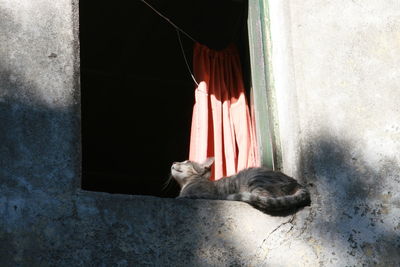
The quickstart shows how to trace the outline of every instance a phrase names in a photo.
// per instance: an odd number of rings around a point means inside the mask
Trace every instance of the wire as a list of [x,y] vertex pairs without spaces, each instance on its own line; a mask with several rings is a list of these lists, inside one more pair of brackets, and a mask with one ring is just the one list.
[[183,56],[185,62],[189,72],[194,82],[197,86],[199,85],[194,76],[194,75],[191,70],[189,66],[188,61],[186,57],[184,49],[182,43],[179,30],[177,28],[176,31],[177,33],[178,39],[180,46]]
[[198,82],[197,82],[191,69],[190,68],[183,46],[182,41],[180,35],[180,33],[183,33],[185,35],[194,42],[200,43],[197,40],[192,37],[187,33],[180,28],[175,24],[172,21],[157,10],[151,5],[144,0],[140,0],[149,7],[157,14],[165,20],[174,27],[177,33],[178,39],[182,53],[185,63],[190,74],[192,79],[193,79],[194,83],[198,86]]
[[180,31],[180,32],[184,34],[190,39],[194,42],[198,42],[197,40],[184,31],[175,24],[172,21],[157,10],[151,5],[144,0],[140,0],[149,7],[156,13],[170,24],[176,29]]

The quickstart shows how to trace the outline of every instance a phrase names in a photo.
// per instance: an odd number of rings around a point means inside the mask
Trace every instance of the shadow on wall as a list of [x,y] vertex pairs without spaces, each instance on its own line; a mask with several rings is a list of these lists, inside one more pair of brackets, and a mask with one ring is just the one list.
[[80,167],[76,164],[79,160],[79,118],[74,108],[61,108],[47,107],[38,94],[39,89],[16,73],[6,69],[0,65],[0,144],[0,177],[2,182],[1,187],[7,186],[11,189],[29,192],[37,190],[49,192],[55,192],[75,189],[78,185],[77,176]]
[[[68,76],[68,70],[73,71],[73,55],[56,55],[52,50],[60,41],[52,35],[49,39],[50,33],[57,32],[51,20],[44,24],[45,18],[42,22],[28,24],[12,12],[14,5],[10,2],[0,9],[0,107],[0,178],[1,182],[0,187],[29,193],[42,191],[51,192],[62,192],[75,189],[78,183],[77,178],[80,170],[79,161],[79,132],[80,125],[77,101],[73,100],[77,91],[72,81],[72,77]],[[25,11],[29,13],[29,7]]]
[[320,260],[333,263],[342,261],[358,265],[363,264],[371,265],[380,263],[386,266],[393,266],[400,263],[400,218],[400,171],[399,162],[393,159],[382,156],[378,164],[373,166],[364,158],[362,148],[356,147],[356,143],[336,138],[327,133],[316,138],[306,145],[303,151],[301,166],[303,170],[302,174],[310,185],[312,200],[312,209],[305,222],[305,226],[310,234],[309,241],[321,239],[315,243],[327,249],[326,255],[319,255]]
[[[239,265],[257,253],[248,249],[256,246],[250,242],[268,237],[276,228],[268,224],[279,219],[264,216],[245,204],[216,201],[186,200],[182,201],[147,197],[112,196],[104,194],[88,194],[83,197],[72,194],[77,187],[77,176],[80,168],[79,133],[79,115],[74,108],[54,108],[41,98],[45,96],[52,100],[51,92],[37,86],[26,77],[4,64],[0,64],[0,164],[1,230],[0,237],[7,237],[7,242],[1,242],[1,259],[12,263],[31,262],[69,265],[73,266],[85,263],[138,263],[195,263],[206,265],[216,262]],[[311,183],[312,203],[309,215],[305,220],[302,231],[311,246],[323,246],[324,250],[315,249],[320,261],[325,263],[343,261],[357,265],[379,263],[390,267],[400,263],[400,221],[399,178],[400,170],[397,160],[383,157],[378,166],[372,166],[355,149],[354,143],[325,134],[315,138],[304,147],[302,165],[304,181]],[[7,18],[4,23],[11,24],[13,18],[0,9],[0,18]],[[234,240],[233,233],[243,238]],[[248,225],[242,222],[249,219]]]

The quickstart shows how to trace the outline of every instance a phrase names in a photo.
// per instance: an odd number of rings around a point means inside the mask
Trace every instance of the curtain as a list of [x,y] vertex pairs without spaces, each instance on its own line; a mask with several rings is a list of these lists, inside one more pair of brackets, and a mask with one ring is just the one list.
[[224,50],[214,51],[203,45],[196,43],[194,47],[193,68],[196,79],[199,83],[195,91],[195,101],[192,118],[189,159],[198,162],[202,162],[208,157],[215,157],[211,180],[216,180],[233,174],[247,167],[259,166],[259,160],[255,134],[254,121],[250,115],[245,92],[239,55],[236,46],[232,44]]

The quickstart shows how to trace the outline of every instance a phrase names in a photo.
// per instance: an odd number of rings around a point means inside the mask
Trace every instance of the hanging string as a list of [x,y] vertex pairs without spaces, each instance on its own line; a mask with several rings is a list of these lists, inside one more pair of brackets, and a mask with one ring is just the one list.
[[197,86],[199,85],[194,76],[194,75],[191,70],[185,53],[182,43],[179,30],[177,28],[176,30],[178,38],[178,39],[182,53],[185,63],[190,74],[194,82]]
[[151,5],[144,0],[140,0],[149,7],[157,14],[165,20],[170,24],[176,29],[180,31],[180,32],[184,34],[190,39],[194,42],[198,42],[197,40],[184,31],[175,24],[169,19],[157,10]]
[[171,25],[175,28],[176,31],[178,36],[178,40],[181,48],[182,54],[184,58],[186,65],[191,76],[196,85],[198,86],[198,83],[195,78],[193,73],[190,68],[189,64],[184,51],[180,35],[181,32],[194,42],[198,42],[197,43],[199,42],[191,36],[175,24],[168,18],[161,13],[151,5],[144,0],[141,0],[141,1],[154,11],[154,12],[165,20]]

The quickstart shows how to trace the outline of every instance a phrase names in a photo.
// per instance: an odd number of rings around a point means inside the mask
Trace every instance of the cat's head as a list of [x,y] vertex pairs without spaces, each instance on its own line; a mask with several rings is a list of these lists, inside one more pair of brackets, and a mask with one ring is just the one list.
[[171,176],[179,183],[181,187],[186,184],[190,180],[200,178],[209,179],[211,175],[211,167],[214,162],[214,158],[207,158],[203,163],[199,163],[192,161],[188,160],[181,162],[174,162],[171,167]]

